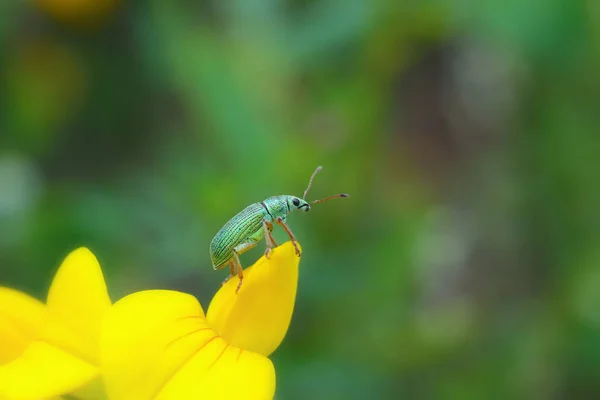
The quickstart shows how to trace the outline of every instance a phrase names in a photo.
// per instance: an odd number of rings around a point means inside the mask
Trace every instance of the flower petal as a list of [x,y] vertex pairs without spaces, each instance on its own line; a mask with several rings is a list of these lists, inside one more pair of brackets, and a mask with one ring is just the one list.
[[295,253],[292,242],[287,242],[271,251],[269,260],[263,256],[252,266],[244,270],[244,279],[239,293],[235,293],[239,279],[235,277],[229,280],[217,293],[210,304],[207,314],[207,319],[210,326],[231,345],[250,350],[268,356],[280,345],[289,327],[294,307],[298,280],[299,257]]
[[13,350],[12,360],[0,366],[0,398],[21,399],[35,399],[48,398],[76,391],[84,391],[95,396],[90,398],[105,398],[102,386],[93,382],[100,382],[98,366],[99,338],[101,325],[105,312],[111,306],[100,267],[96,259],[89,250],[82,248],[71,253],[64,261],[56,274],[48,295],[47,306],[21,293],[1,288],[0,294],[0,331],[13,342],[20,338],[15,348],[20,352]]
[[[55,318],[69,328],[78,340],[72,340],[66,345],[76,353],[97,364],[98,344],[102,320],[106,312],[111,305],[101,268],[95,256],[86,248],[79,248],[69,254],[60,267],[55,276],[49,291],[47,301],[48,308]],[[51,342],[55,341],[65,343],[54,335],[46,341]]]
[[180,292],[156,290],[134,293],[117,302],[109,311],[104,322],[101,340],[101,363],[107,392],[112,400],[127,400],[200,398],[221,399],[272,399],[275,386],[275,374],[271,361],[262,356],[230,346],[207,325],[202,308],[194,297]]
[[0,398],[31,400],[51,397],[70,392],[88,383],[98,375],[97,368],[62,350],[43,342],[32,342],[19,358],[7,364],[0,366]]
[[273,400],[275,389],[275,372],[272,362],[264,356],[227,345],[223,339],[218,337],[194,356],[173,378],[165,387],[156,400],[192,399],[237,400]]
[[70,392],[67,396],[62,397],[58,400],[76,399],[87,400],[107,400],[108,398],[105,390],[104,383],[102,377],[98,374],[96,377],[86,384]]
[[38,337],[41,326],[45,320],[47,311],[44,305],[39,301],[34,298],[23,293],[9,288],[0,287],[0,365],[11,361],[20,356],[27,346]]

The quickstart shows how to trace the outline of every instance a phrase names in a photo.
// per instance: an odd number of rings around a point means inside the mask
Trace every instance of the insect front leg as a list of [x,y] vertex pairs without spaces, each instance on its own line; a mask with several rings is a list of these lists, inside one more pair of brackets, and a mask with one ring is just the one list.
[[289,227],[281,217],[277,217],[275,221],[276,221],[276,223],[283,227],[286,232],[289,236],[295,248],[296,255],[299,257],[301,256],[301,252],[297,244],[297,241],[294,235]]
[[265,258],[269,259],[272,248],[277,247],[277,244],[274,239],[271,233],[273,228],[273,225],[265,219],[263,221],[263,225],[264,235],[266,243]]

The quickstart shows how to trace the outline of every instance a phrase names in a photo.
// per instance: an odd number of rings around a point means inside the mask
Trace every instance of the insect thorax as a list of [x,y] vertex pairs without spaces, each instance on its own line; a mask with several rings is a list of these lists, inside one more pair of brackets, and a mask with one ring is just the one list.
[[268,210],[270,215],[274,220],[278,217],[285,219],[287,216],[295,207],[291,204],[292,200],[296,196],[284,195],[279,195],[268,198],[263,201],[264,204]]

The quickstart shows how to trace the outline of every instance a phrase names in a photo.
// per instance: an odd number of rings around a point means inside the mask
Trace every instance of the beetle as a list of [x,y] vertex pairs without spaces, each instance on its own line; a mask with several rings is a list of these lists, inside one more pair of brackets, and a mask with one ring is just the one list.
[[312,174],[302,199],[291,195],[280,195],[270,197],[261,202],[251,204],[232,218],[222,227],[211,241],[209,251],[214,271],[229,265],[231,274],[225,279],[224,283],[237,273],[239,280],[236,290],[237,294],[241,287],[243,279],[243,270],[240,262],[239,255],[255,247],[260,240],[264,237],[266,241],[265,255],[268,259],[272,249],[277,246],[272,234],[274,223],[280,225],[289,236],[295,248],[296,255],[300,257],[301,253],[294,235],[286,222],[287,216],[294,210],[310,211],[310,205],[338,198],[345,198],[350,196],[344,193],[331,196],[323,199],[307,202],[306,197],[315,176],[323,167],[319,166]]

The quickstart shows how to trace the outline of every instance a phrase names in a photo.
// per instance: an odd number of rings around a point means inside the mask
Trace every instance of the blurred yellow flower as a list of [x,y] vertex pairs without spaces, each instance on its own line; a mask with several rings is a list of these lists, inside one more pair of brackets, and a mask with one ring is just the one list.
[[69,254],[56,273],[49,291],[46,304],[16,290],[0,287],[0,399],[19,400],[52,398],[64,394],[75,394],[78,398],[93,399],[105,398],[99,376],[99,333],[104,315],[111,305],[101,269],[94,255],[87,248],[80,248]]
[[100,25],[115,8],[118,2],[117,0],[34,0],[34,3],[42,10],[57,19],[74,25],[83,26],[95,26]]
[[239,293],[235,293],[238,277],[231,278],[214,296],[206,316],[199,302],[192,296],[181,292],[154,290],[135,293],[120,300],[107,312],[101,337],[101,365],[107,392],[112,400],[228,399],[243,400],[255,400],[272,399],[275,391],[275,369],[268,357],[279,345],[287,332],[293,311],[297,287],[299,259],[295,254],[293,245],[288,242],[272,251],[269,259],[263,257],[244,271],[244,283]]

